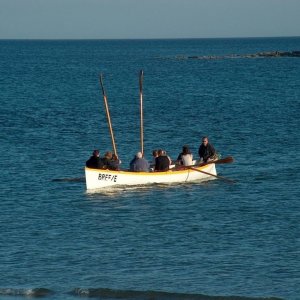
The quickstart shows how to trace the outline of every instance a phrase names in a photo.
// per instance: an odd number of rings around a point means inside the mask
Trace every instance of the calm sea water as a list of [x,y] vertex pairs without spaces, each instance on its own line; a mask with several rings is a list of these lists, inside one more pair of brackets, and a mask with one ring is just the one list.
[[[181,299],[238,299],[269,298],[300,299],[300,245],[299,158],[300,58],[246,58],[207,60],[178,59],[179,56],[245,54],[267,51],[287,51],[300,50],[300,38],[269,39],[130,40],[94,41],[0,41],[0,91],[1,155],[0,208],[0,299],[8,299],[42,295],[47,299],[76,299],[80,296],[107,299]],[[112,149],[98,79],[99,72],[103,72],[118,152],[125,169],[139,146],[139,108],[138,71],[144,69],[145,152],[149,160],[152,149],[164,148],[172,158],[176,158],[183,144],[188,144],[196,156],[201,137],[206,134],[223,157],[231,155],[235,158],[234,164],[217,166],[219,174],[237,180],[235,185],[219,180],[203,183],[109,190],[92,194],[85,192],[84,165],[94,147],[103,152]]]

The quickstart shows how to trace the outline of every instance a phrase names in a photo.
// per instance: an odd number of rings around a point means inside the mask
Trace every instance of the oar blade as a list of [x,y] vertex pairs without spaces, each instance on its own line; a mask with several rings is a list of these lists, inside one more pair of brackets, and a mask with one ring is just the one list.
[[234,160],[232,156],[230,156],[228,157],[214,161],[212,161],[213,163],[218,164],[232,163]]

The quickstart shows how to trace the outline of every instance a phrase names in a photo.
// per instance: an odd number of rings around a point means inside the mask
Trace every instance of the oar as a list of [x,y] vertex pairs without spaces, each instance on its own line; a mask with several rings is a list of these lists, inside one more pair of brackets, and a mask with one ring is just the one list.
[[107,100],[106,94],[104,89],[103,82],[102,74],[100,74],[100,83],[103,95],[107,118],[110,132],[112,141],[113,151],[114,149],[114,153],[117,157],[117,152],[115,143],[113,131],[111,121],[108,105]]
[[175,168],[174,170],[178,170],[179,168],[179,170],[183,168],[198,167],[203,166],[214,163],[215,164],[221,164],[232,163],[234,161],[233,157],[230,156],[222,159],[216,160],[214,162],[214,160],[207,162],[205,162],[198,164],[187,166],[185,166],[181,165]]
[[179,169],[190,169],[215,177],[232,183],[236,182],[236,181],[217,175],[204,171],[200,170],[194,167],[202,166],[206,166],[205,165],[214,163],[217,164],[221,164],[232,163],[233,161],[233,157],[230,156],[223,159],[220,159],[215,161],[211,161],[197,165],[191,166],[180,166]]
[[232,156],[231,156],[221,159],[213,161],[214,160],[206,162],[199,164],[199,166],[210,164],[214,163],[215,164],[221,164],[232,163],[234,160]]
[[143,132],[143,70],[141,70],[140,73],[139,79],[140,97],[140,132],[141,148],[141,152],[144,157],[144,149]]
[[237,181],[227,178],[217,175],[204,171],[198,169],[193,167],[186,167],[189,169],[203,173],[207,175],[209,175],[215,177],[219,179],[221,179],[228,182],[234,183]]

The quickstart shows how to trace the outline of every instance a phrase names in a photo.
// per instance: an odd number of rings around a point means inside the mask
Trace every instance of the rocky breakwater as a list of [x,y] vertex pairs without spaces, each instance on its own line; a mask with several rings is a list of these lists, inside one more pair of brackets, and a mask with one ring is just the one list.
[[276,51],[272,52],[265,52],[257,53],[256,56],[259,57],[300,57],[300,51],[289,51],[283,52],[279,51]]
[[300,51],[272,51],[270,52],[261,52],[253,54],[234,54],[219,56],[214,55],[200,56],[176,56],[176,59],[185,59],[206,60],[224,59],[245,58],[268,58],[289,57],[300,57]]

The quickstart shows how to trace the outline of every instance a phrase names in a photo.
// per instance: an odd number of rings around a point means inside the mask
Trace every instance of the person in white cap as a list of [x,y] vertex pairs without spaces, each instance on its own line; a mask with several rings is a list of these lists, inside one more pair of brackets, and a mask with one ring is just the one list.
[[131,171],[140,172],[148,172],[149,170],[149,165],[148,161],[144,158],[143,157],[141,152],[138,152],[135,156],[135,158],[131,161],[130,165],[130,169]]

